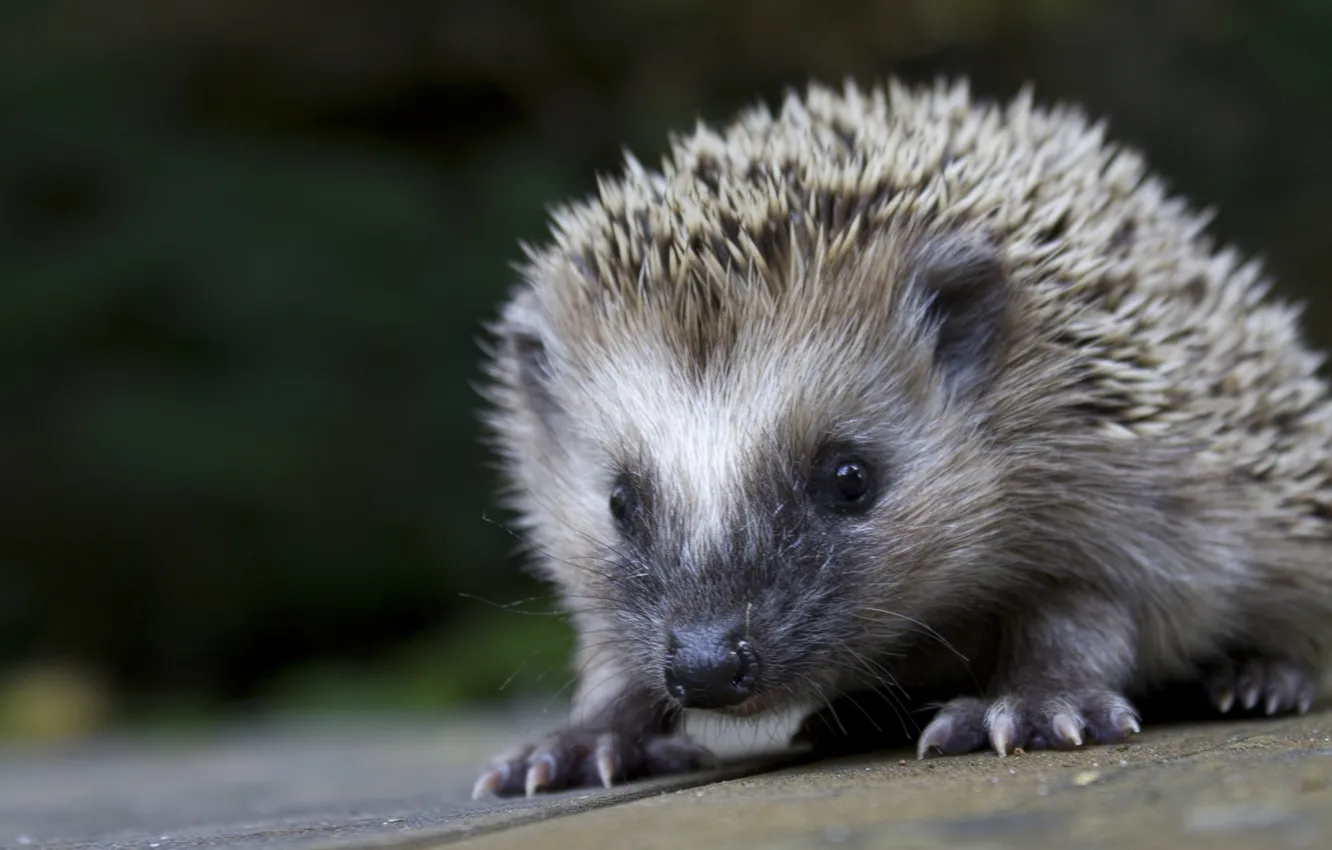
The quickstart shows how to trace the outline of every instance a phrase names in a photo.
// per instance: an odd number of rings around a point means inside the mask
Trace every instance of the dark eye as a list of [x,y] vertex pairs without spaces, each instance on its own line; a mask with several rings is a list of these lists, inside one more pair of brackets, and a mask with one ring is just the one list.
[[845,503],[852,503],[857,502],[865,496],[869,488],[869,473],[861,462],[852,460],[839,464],[836,469],[834,476],[835,489],[838,499]]
[[620,479],[612,489],[609,500],[609,510],[614,520],[619,523],[623,523],[631,517],[636,500],[636,494],[632,486],[628,481]]
[[839,513],[857,513],[869,509],[874,501],[876,480],[872,469],[868,463],[859,457],[842,455],[837,455],[818,465],[822,470],[817,490],[820,498],[830,510]]

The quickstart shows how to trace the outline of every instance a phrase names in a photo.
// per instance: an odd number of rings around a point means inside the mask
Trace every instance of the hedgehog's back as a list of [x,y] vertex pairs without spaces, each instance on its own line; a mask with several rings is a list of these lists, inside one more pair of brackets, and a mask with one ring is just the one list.
[[791,93],[776,112],[753,106],[720,131],[700,123],[691,134],[675,137],[660,171],[648,171],[630,156],[621,175],[600,179],[597,196],[555,210],[552,243],[529,251],[528,277],[536,287],[560,285],[559,300],[571,311],[664,310],[686,323],[741,313],[758,301],[780,299],[800,268],[836,269],[884,230],[910,223],[932,228],[977,230],[1000,248],[1005,264],[1050,338],[1069,349],[1090,352],[1086,380],[1103,430],[1123,439],[1182,438],[1280,490],[1280,501],[1299,504],[1300,516],[1332,511],[1332,471],[1326,457],[1332,438],[1332,417],[1317,370],[1320,360],[1300,343],[1296,310],[1270,297],[1261,266],[1228,247],[1215,245],[1204,232],[1211,216],[1172,196],[1137,151],[1107,141],[1104,123],[1091,121],[1075,106],[1036,104],[1030,88],[1005,105],[974,100],[965,81],[912,89],[892,81],[875,89],[810,87],[803,97]]

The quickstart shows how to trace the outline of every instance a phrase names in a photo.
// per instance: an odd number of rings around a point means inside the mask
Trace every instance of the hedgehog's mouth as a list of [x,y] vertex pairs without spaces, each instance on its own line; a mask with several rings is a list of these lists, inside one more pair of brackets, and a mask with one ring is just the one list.
[[782,707],[787,701],[787,696],[773,691],[758,693],[738,704],[710,709],[714,713],[731,717],[745,719],[754,717]]

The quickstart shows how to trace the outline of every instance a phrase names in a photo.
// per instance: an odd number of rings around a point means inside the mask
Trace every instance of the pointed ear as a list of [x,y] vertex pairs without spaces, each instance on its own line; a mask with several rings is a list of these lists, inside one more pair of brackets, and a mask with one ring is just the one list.
[[1007,344],[1010,285],[1006,272],[994,247],[979,237],[959,235],[929,237],[918,245],[911,258],[910,278],[916,303],[922,306],[926,333],[933,335],[936,367],[946,380],[964,393],[979,390],[998,366]]
[[523,395],[531,408],[549,428],[553,418],[560,414],[561,409],[551,390],[552,373],[548,354],[545,345],[536,332],[523,328],[511,328],[505,333],[503,342],[514,365],[516,390]]

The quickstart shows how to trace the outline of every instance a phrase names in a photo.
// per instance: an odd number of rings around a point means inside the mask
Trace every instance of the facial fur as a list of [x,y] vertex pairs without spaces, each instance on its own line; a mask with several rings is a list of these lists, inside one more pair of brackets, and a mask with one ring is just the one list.
[[[529,394],[531,415],[521,425],[541,450],[514,461],[518,500],[558,581],[574,583],[573,596],[596,601],[579,606],[646,688],[667,699],[662,676],[671,630],[701,625],[734,626],[755,648],[760,673],[751,698],[727,710],[740,714],[832,693],[848,678],[883,678],[883,652],[939,615],[935,585],[976,573],[1003,518],[1002,454],[994,448],[986,401],[1020,312],[998,252],[979,234],[920,228],[884,232],[852,261],[830,269],[794,257],[781,282],[742,277],[721,284],[756,292],[754,299],[731,306],[723,335],[700,347],[696,323],[718,324],[719,317],[636,307],[633,322],[605,322],[616,333],[568,333],[569,325],[587,326],[589,317],[559,299],[518,301],[500,329],[512,391]],[[610,498],[618,490],[631,504],[618,522]],[[849,463],[857,469],[849,492],[836,474]],[[626,307],[610,299],[598,308],[611,314]],[[985,581],[965,582],[983,594]]]

